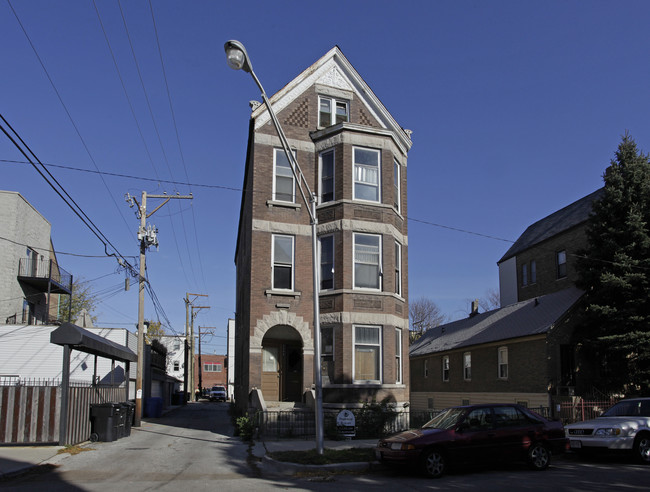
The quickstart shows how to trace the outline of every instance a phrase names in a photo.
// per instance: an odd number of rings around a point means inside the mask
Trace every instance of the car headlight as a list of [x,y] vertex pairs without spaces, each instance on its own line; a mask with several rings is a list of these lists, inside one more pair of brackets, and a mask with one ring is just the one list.
[[599,428],[594,432],[594,436],[601,437],[609,437],[618,436],[622,433],[620,428]]
[[396,442],[390,444],[390,449],[393,450],[410,450],[415,449],[415,446],[411,444],[402,443]]

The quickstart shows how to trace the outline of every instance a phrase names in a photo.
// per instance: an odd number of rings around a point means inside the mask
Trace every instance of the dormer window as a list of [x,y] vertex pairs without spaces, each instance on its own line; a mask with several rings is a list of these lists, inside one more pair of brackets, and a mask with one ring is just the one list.
[[348,102],[343,100],[319,96],[319,118],[318,127],[328,127],[343,122],[349,121],[349,115]]

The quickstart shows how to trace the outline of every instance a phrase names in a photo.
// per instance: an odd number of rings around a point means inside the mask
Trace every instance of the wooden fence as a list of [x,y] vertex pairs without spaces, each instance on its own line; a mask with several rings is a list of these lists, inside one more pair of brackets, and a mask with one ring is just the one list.
[[[21,380],[18,384],[0,385],[0,444],[55,444],[59,442],[61,388],[59,381],[29,381]],[[69,408],[66,443],[75,444],[87,440],[91,433],[90,408],[91,404],[126,401],[126,387],[95,385],[85,382],[70,382]]]

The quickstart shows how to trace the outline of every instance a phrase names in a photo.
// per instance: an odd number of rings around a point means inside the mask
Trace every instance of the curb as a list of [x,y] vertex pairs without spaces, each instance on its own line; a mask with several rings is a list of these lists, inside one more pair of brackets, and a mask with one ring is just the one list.
[[365,472],[379,465],[379,462],[355,462],[339,463],[320,465],[306,465],[288,462],[278,461],[271,458],[267,455],[262,457],[262,463],[265,465],[264,469],[272,474],[277,475],[285,476],[303,472],[321,472],[330,473],[344,471]]

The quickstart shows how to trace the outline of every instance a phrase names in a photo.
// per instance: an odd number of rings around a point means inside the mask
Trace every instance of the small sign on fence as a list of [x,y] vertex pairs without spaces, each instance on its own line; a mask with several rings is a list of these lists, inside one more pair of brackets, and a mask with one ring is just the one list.
[[342,410],[337,416],[336,423],[338,432],[345,437],[350,438],[355,437],[356,433],[356,427],[355,416],[351,411],[347,410]]

